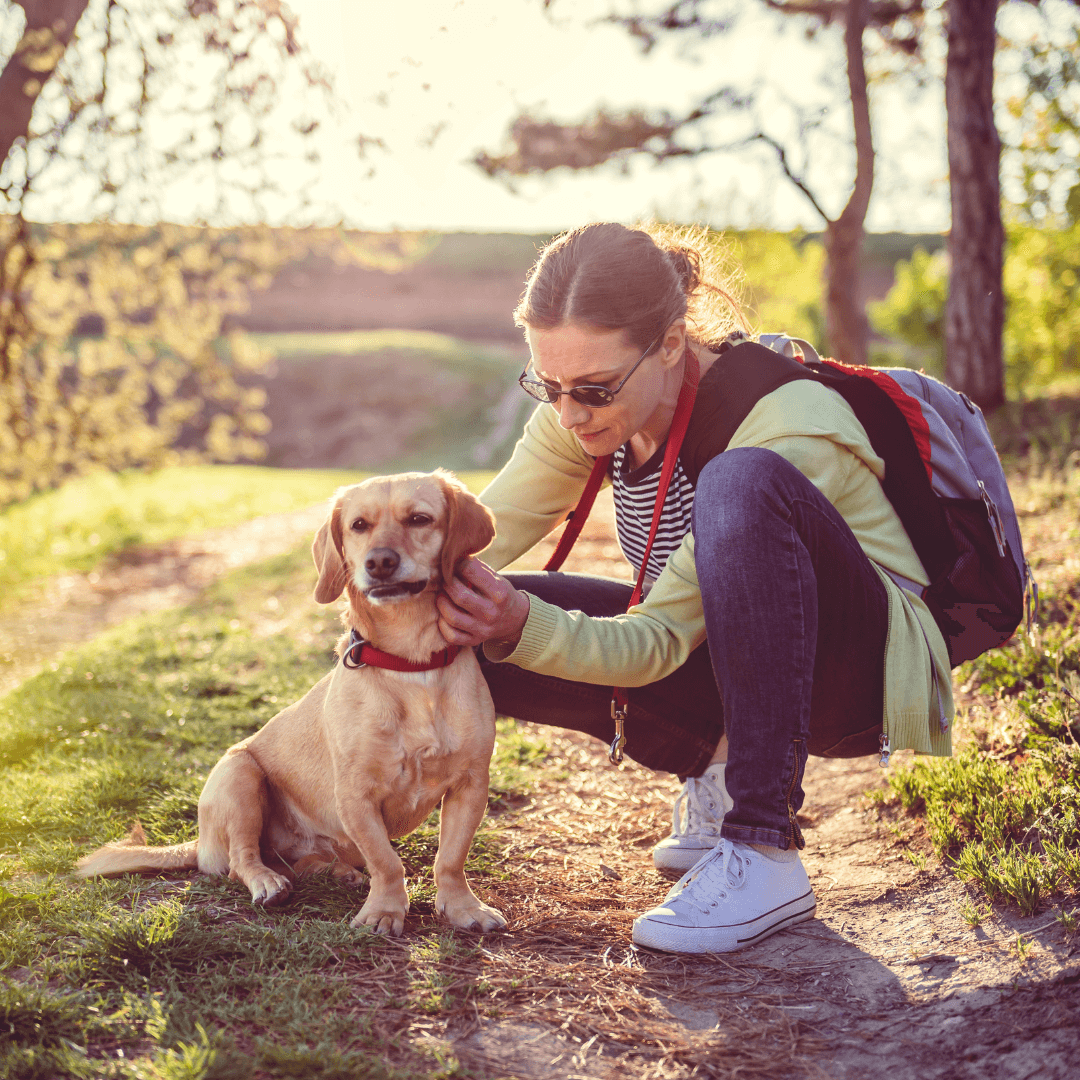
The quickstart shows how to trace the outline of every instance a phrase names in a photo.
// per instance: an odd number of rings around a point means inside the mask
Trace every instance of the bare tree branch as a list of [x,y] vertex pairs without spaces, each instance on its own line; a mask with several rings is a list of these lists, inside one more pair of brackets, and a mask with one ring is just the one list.
[[481,151],[472,160],[491,177],[511,177],[546,172],[562,167],[578,170],[591,168],[636,153],[646,153],[659,162],[675,157],[694,156],[715,151],[719,147],[703,145],[690,147],[677,143],[677,133],[714,114],[722,107],[744,109],[751,99],[725,87],[712,93],[693,109],[677,118],[662,112],[651,118],[639,109],[617,114],[602,108],[579,124],[564,124],[523,114],[515,121],[510,132],[511,150],[497,157]]
[[760,141],[771,147],[777,154],[780,166],[785,175],[806,197],[825,223],[829,223],[831,220],[803,179],[794,173],[788,163],[786,148],[769,134],[760,131],[749,137],[748,142],[755,141]]
[[34,105],[63,55],[74,33],[76,25],[86,8],[89,0],[16,0],[26,13],[26,25],[21,39],[13,55],[0,73],[0,163],[4,162],[16,139],[27,136]]

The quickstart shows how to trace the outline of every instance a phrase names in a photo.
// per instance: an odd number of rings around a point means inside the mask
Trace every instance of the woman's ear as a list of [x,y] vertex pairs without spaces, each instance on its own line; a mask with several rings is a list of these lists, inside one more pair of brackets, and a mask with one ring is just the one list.
[[319,529],[313,542],[312,553],[315,564],[319,572],[319,576],[314,593],[315,600],[321,604],[331,603],[340,596],[344,588],[347,576],[343,557],[341,515],[341,500],[337,499],[328,518]]
[[487,547],[495,536],[495,519],[491,511],[486,507],[451,474],[439,470],[435,475],[443,491],[447,509],[447,520],[441,556],[441,570],[443,582],[447,582],[453,577],[457,565],[466,555],[475,554]]
[[687,329],[685,319],[680,317],[672,322],[664,333],[660,344],[661,362],[664,367],[670,368],[675,366],[682,358],[687,342]]

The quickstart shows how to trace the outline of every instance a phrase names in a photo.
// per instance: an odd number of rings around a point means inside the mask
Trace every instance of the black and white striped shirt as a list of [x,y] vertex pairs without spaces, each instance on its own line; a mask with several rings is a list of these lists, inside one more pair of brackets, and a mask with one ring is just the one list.
[[[622,552],[637,574],[641,565],[652,520],[664,456],[663,446],[643,465],[635,469],[626,468],[627,447],[623,445],[613,455],[613,489],[618,540]],[[691,530],[691,515],[695,488],[683,468],[681,461],[677,462],[667,493],[657,533],[646,570],[646,581],[651,584],[659,575],[671,554],[679,547],[683,539]]]

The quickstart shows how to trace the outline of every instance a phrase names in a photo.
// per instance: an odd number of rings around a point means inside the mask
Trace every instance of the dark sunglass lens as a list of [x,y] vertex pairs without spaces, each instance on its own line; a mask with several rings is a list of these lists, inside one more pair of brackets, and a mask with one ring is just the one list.
[[614,399],[610,390],[600,387],[585,386],[574,389],[571,393],[574,400],[585,406],[593,408],[606,406]]

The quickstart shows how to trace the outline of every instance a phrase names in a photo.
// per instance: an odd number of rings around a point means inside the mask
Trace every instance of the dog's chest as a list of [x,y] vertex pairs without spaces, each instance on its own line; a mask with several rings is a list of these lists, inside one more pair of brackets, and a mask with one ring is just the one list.
[[379,717],[378,734],[371,749],[395,790],[437,786],[451,779],[462,768],[461,757],[476,718],[464,715],[461,696],[446,692],[445,681],[427,684],[420,675],[409,680],[397,679]]

